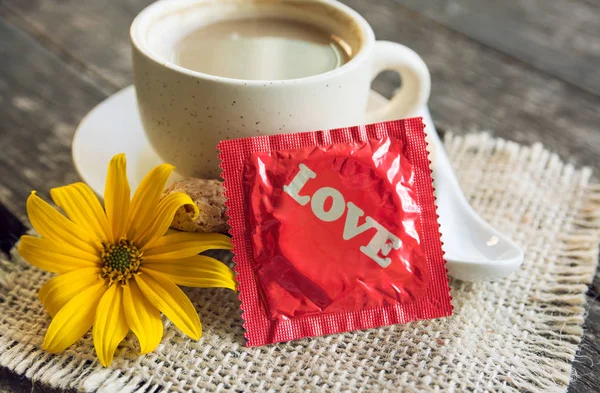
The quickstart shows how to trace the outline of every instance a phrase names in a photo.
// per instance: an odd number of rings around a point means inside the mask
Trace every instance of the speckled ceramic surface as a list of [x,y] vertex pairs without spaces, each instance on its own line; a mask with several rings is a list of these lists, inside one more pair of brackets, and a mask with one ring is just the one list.
[[[373,30],[359,14],[337,1],[323,0],[241,2],[235,1],[217,3],[204,0],[173,0],[154,3],[138,15],[131,28],[135,80],[140,116],[149,140],[157,154],[166,161],[173,163],[183,175],[218,179],[220,174],[219,163],[215,147],[220,140],[285,132],[297,132],[346,126],[381,120],[393,113],[396,118],[416,115],[426,104],[429,97],[430,79],[426,65],[416,53],[400,44],[375,41]],[[353,46],[354,57],[343,66],[326,73],[306,78],[278,81],[264,81],[231,79],[194,72],[181,67],[170,61],[170,50],[181,36],[203,24],[223,19],[267,15],[290,18],[318,25],[342,37]],[[395,70],[402,75],[403,87],[390,103],[368,112],[367,103],[372,79],[383,70]]]
[[[132,190],[136,189],[143,177],[147,173],[154,167],[164,162],[158,155],[150,143],[144,131],[136,103],[136,96],[134,87],[130,86],[111,96],[91,110],[78,126],[72,145],[74,162],[80,176],[98,195],[103,195],[108,163],[115,154],[123,152],[127,155],[128,171],[128,176]],[[368,110],[383,107],[389,103],[385,98],[375,92],[370,92],[368,104]],[[424,118],[428,130],[436,131],[427,109],[423,107],[420,113]],[[181,181],[182,177],[177,171],[170,177],[170,182]]]

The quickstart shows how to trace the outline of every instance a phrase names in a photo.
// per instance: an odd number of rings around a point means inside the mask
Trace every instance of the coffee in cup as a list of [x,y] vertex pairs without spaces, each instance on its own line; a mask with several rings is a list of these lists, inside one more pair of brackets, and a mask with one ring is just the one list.
[[176,43],[172,58],[173,62],[187,69],[202,73],[236,79],[257,80],[282,80],[308,77],[328,72],[347,64],[352,55],[352,47],[340,37],[304,22],[275,18],[259,18],[223,21],[198,28],[185,36]]

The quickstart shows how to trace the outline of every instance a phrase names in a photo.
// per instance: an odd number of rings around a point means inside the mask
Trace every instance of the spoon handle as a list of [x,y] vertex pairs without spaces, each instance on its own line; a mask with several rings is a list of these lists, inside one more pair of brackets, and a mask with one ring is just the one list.
[[522,249],[507,237],[495,229],[478,215],[469,203],[462,190],[440,138],[434,126],[429,110],[425,108],[423,116],[430,148],[431,166],[433,172],[438,218],[448,272],[452,277],[466,281],[470,281],[502,278],[517,270],[523,262],[524,256]]

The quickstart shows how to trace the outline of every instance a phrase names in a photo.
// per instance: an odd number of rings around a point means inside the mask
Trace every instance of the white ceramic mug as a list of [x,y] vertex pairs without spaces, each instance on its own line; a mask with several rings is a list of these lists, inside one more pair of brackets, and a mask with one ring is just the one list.
[[[414,51],[400,44],[375,40],[374,32],[365,19],[352,9],[334,0],[161,0],[149,6],[138,15],[131,26],[134,77],[140,114],[149,140],[162,159],[175,165],[180,174],[187,176],[218,178],[221,172],[216,146],[220,140],[269,134],[298,132],[341,127],[373,122],[385,119],[415,116],[427,103],[430,92],[430,76],[426,65]],[[271,17],[284,18],[308,23],[340,37],[351,46],[354,55],[349,62],[331,71],[306,78],[273,81],[239,80],[200,73],[181,67],[171,61],[174,46],[177,41],[199,27],[219,21],[255,17]],[[367,104],[372,80],[385,69],[399,72],[403,85],[388,104],[367,113]]]

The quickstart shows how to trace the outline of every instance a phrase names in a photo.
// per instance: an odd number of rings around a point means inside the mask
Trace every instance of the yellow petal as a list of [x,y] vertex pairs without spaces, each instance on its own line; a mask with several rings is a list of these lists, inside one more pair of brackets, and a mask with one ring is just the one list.
[[35,194],[33,191],[28,199],[26,204],[28,216],[33,227],[44,238],[69,245],[92,253],[100,249],[100,244],[93,233],[89,232],[72,222]]
[[100,267],[88,268],[77,269],[72,271],[55,277],[44,284],[38,293],[38,297],[49,314],[54,317],[67,302],[87,288],[101,280],[100,276],[101,272]]
[[168,164],[162,164],[155,168],[145,176],[135,193],[131,203],[130,219],[130,226],[127,235],[128,239],[136,243],[140,240],[140,236],[144,234],[144,229],[151,225],[166,183],[174,168],[174,167]]
[[179,287],[159,273],[150,271],[142,268],[140,269],[143,274],[134,277],[143,295],[185,334],[191,338],[197,340],[202,336],[202,330],[200,320],[198,315],[192,303]]
[[112,239],[114,243],[118,242],[120,238],[126,235],[128,224],[130,200],[130,189],[126,173],[126,159],[125,154],[119,154],[114,156],[109,165],[104,196],[106,214],[112,234]]
[[65,273],[77,269],[98,267],[101,263],[99,255],[77,249],[66,244],[46,239],[25,235],[21,237],[18,247],[19,254],[27,261],[38,268],[54,273]]
[[137,244],[139,248],[146,249],[152,247],[153,243],[165,234],[169,228],[178,209],[183,206],[190,205],[194,210],[194,215],[193,219],[197,218],[199,214],[199,209],[190,197],[184,193],[178,192],[180,193],[173,193],[166,196],[159,202],[156,214],[151,226],[145,228],[144,234],[140,234],[139,240]]
[[154,261],[180,259],[190,257],[211,249],[231,250],[232,246],[229,237],[221,234],[205,233],[196,233],[180,232],[163,236],[146,249],[144,249],[144,259]]
[[205,256],[194,256],[189,258],[175,261],[168,261],[152,262],[148,263],[144,260],[144,268],[150,270],[161,273],[164,276],[178,285],[191,287],[210,288],[214,287],[236,289],[235,275],[232,270],[223,263],[213,258]]
[[54,353],[61,352],[81,338],[90,328],[94,322],[97,305],[107,288],[104,281],[99,281],[98,283],[89,287],[78,294],[63,306],[53,319],[47,330],[42,348],[47,351]]
[[127,334],[129,329],[125,317],[123,305],[123,289],[121,285],[117,284],[112,284],[102,297],[97,307],[93,329],[93,340],[97,355],[100,362],[103,366],[108,367],[112,362],[115,350]]
[[76,183],[65,187],[55,188],[51,190],[51,195],[56,205],[60,207],[71,221],[86,231],[95,235],[95,237],[105,242],[112,239],[106,215],[97,197],[90,187],[83,183]]
[[138,284],[132,280],[123,287],[123,302],[126,320],[128,325],[138,338],[141,350],[140,354],[146,354],[154,351],[162,339],[163,333],[163,325],[159,310],[148,301],[139,288]]

